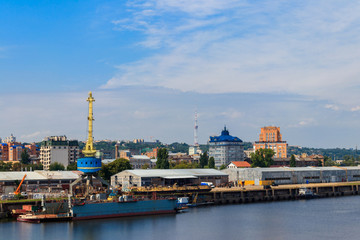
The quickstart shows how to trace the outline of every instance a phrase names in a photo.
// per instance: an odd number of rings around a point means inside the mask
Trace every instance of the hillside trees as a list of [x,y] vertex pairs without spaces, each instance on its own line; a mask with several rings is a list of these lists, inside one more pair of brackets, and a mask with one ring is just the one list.
[[132,169],[131,165],[129,160],[121,158],[120,159],[116,159],[116,160],[110,163],[106,164],[102,164],[101,170],[99,172],[100,177],[101,177],[106,180],[109,181],[111,176],[115,174],[125,170]]

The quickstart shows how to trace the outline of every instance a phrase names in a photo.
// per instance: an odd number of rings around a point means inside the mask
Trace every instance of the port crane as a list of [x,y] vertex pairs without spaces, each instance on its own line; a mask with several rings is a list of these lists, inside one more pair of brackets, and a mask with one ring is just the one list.
[[27,175],[25,174],[23,178],[22,179],[22,180],[19,185],[15,192],[14,191],[14,195],[19,195],[20,194],[20,190],[23,183]]
[[93,178],[99,180],[103,185],[107,186],[108,191],[109,189],[109,184],[98,175],[98,172],[101,168],[102,164],[100,158],[95,157],[96,153],[96,149],[93,145],[93,120],[94,122],[93,113],[93,103],[95,100],[93,96],[91,91],[89,94],[87,101],[89,102],[88,113],[88,136],[85,147],[83,150],[84,157],[77,160],[77,170],[84,172],[77,180],[70,184],[70,195],[73,195],[73,187],[81,182],[86,181],[85,192],[85,197],[89,196],[89,191],[93,186]]

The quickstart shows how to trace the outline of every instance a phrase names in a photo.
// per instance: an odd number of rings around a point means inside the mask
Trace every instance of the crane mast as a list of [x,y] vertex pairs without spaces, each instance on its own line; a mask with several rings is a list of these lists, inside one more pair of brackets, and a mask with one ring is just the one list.
[[93,120],[94,122],[93,113],[93,103],[95,100],[92,95],[92,92],[89,92],[89,96],[87,100],[89,103],[88,122],[88,136],[85,148],[84,148],[83,152],[86,158],[87,157],[94,157],[96,153],[96,150],[93,145]]

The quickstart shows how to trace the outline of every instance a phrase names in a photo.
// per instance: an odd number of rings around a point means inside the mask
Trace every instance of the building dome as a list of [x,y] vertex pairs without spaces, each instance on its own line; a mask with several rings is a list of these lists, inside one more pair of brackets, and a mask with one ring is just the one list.
[[208,142],[243,142],[242,140],[237,137],[231,136],[225,126],[221,133],[221,135],[219,136],[210,137],[210,141]]

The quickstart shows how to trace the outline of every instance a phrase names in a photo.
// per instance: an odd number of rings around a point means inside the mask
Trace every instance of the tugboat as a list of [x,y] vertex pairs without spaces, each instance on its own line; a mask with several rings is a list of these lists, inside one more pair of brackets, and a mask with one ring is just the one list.
[[303,199],[311,199],[317,197],[317,195],[313,193],[314,192],[310,189],[304,186],[303,186],[299,188],[299,192],[297,196],[298,198]]

